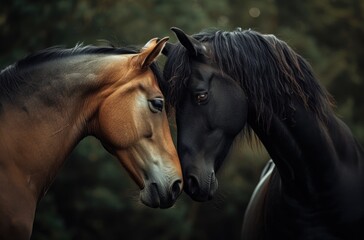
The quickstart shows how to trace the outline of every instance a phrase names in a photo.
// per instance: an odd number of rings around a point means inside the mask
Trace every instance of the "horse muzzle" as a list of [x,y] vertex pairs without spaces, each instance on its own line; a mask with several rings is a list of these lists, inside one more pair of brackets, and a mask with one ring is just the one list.
[[172,184],[168,185],[155,181],[147,182],[145,183],[145,187],[141,190],[140,195],[140,199],[142,203],[149,207],[154,208],[163,208],[161,209],[172,207],[175,202],[181,193],[182,189],[182,179],[177,179],[173,181],[172,180]]
[[206,174],[203,174],[202,177],[198,178],[199,175],[193,173],[189,174],[185,177],[185,191],[193,200],[201,202],[204,202],[212,199],[218,187],[218,181],[215,175],[215,171],[211,171]]

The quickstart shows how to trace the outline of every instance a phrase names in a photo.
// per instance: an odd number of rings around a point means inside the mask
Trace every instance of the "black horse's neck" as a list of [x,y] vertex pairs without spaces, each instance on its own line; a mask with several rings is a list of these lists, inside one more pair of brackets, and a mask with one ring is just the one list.
[[359,169],[363,170],[363,163],[361,157],[363,153],[361,148],[353,137],[347,126],[331,113],[327,116],[327,120],[323,121],[318,118],[315,114],[298,103],[296,103],[294,115],[290,118],[283,119],[274,113],[268,128],[262,123],[256,120],[253,108],[249,114],[248,123],[263,143],[276,165],[281,176],[283,185],[291,189],[297,189],[304,194],[311,194],[328,190],[332,185],[332,181],[340,178],[343,168],[355,169]]
[[265,146],[276,166],[276,171],[270,176],[269,187],[264,198],[266,203],[263,210],[264,214],[264,222],[267,227],[265,234],[270,234],[265,238],[270,239],[280,238],[285,239],[362,239],[364,232],[362,228],[364,221],[364,209],[363,205],[364,199],[364,151],[352,135],[347,126],[332,113],[328,115],[326,121],[322,121],[311,111],[296,102],[293,119],[284,119],[273,113],[269,128],[264,124],[256,120],[254,109],[249,110],[248,123]]

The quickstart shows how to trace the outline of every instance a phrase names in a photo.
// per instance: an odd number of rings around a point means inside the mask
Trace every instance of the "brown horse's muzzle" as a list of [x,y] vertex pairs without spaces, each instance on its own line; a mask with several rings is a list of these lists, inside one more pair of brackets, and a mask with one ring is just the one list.
[[178,197],[181,193],[182,189],[182,180],[179,178],[175,178],[177,179],[173,180],[171,185],[167,185],[167,184],[160,181],[150,179],[145,183],[145,187],[141,190],[140,194],[140,198],[143,203],[148,206],[154,208],[168,208],[172,206],[175,202]]

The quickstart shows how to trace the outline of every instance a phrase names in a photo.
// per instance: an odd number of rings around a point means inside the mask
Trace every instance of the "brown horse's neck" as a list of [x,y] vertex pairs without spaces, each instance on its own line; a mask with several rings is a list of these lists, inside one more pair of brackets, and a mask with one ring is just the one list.
[[[100,67],[90,65],[89,69],[78,69],[74,66],[69,68],[73,71],[52,76],[55,80],[40,79],[40,81],[49,81],[45,87],[40,86],[31,96],[23,96],[13,103],[2,103],[3,110],[0,114],[0,181],[6,171],[6,178],[10,178],[15,182],[27,187],[37,201],[44,195],[65,160],[69,154],[82,138],[92,133],[89,125],[107,91],[100,94],[100,89],[105,88],[102,76],[92,70]],[[34,73],[33,78],[49,72],[46,71],[39,75]],[[66,66],[55,70],[67,70]],[[47,89],[51,87],[56,87],[59,89]]]
[[[3,166],[12,170],[7,172],[11,175],[20,177],[19,181],[26,183],[37,199],[43,195],[66,157],[77,143],[83,137],[83,130],[81,125],[77,123],[78,119],[73,116],[68,116],[69,112],[57,112],[56,110],[42,106],[33,109],[27,108],[27,111],[15,107],[10,105],[5,107],[6,114],[1,115],[1,127],[4,131],[0,130],[0,152],[3,152],[0,156]],[[31,108],[34,103],[28,102],[27,106]],[[73,102],[75,106],[78,102]]]

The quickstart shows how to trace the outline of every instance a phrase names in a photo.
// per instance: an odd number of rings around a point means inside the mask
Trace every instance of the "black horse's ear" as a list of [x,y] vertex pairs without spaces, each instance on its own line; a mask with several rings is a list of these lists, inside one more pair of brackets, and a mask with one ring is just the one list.
[[175,45],[171,43],[167,42],[166,43],[162,51],[162,54],[168,57],[168,56],[172,49],[173,47],[174,49]]
[[204,46],[199,41],[188,35],[182,30],[176,27],[172,27],[171,29],[176,35],[181,44],[186,48],[191,55],[196,56],[197,56],[204,53]]

